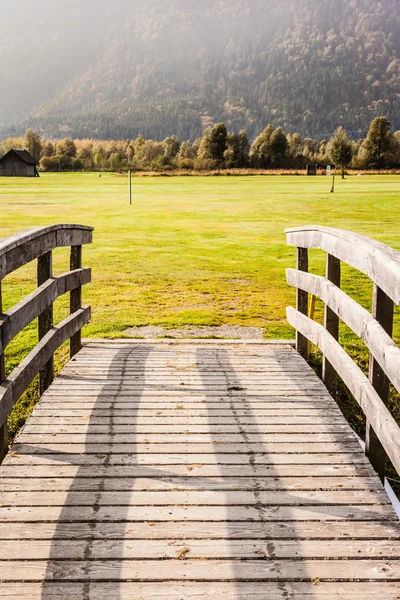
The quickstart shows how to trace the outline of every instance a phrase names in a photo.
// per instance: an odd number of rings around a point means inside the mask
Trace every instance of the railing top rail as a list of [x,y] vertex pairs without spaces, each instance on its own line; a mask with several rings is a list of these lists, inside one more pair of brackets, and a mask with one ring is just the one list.
[[380,242],[359,234],[344,230],[314,225],[286,229],[288,245],[312,249],[321,249],[341,260],[365,274],[385,292],[396,304],[400,306],[400,252]]
[[88,244],[92,242],[92,236],[93,228],[77,224],[59,224],[45,227],[40,227],[33,229],[11,236],[0,241],[0,280],[13,271],[39,257],[55,248],[76,245]]

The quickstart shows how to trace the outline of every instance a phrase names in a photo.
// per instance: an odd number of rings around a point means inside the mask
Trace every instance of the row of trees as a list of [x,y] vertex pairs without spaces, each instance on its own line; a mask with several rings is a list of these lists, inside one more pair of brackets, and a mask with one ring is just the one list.
[[230,134],[222,122],[204,130],[202,137],[192,142],[181,142],[177,136],[168,137],[161,142],[145,139],[140,134],[135,140],[119,141],[74,141],[69,138],[57,141],[42,140],[36,132],[28,130],[25,138],[16,139],[8,138],[1,146],[0,155],[12,147],[25,147],[39,162],[43,171],[86,171],[99,170],[122,171],[128,169],[165,171],[177,169],[191,170],[238,169],[244,168],[267,169],[303,169],[307,163],[316,163],[322,166],[332,164],[344,172],[347,167],[373,169],[395,168],[400,166],[400,132],[393,133],[386,117],[377,117],[371,124],[367,137],[356,142],[350,138],[343,128],[339,127],[330,139],[318,142],[311,138],[304,138],[297,133],[286,135],[282,129],[269,125],[250,144],[246,130]]

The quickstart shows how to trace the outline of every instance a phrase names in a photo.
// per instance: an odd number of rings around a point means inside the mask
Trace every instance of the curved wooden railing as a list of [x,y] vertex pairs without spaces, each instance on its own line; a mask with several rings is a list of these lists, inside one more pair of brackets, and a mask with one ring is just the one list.
[[[33,229],[0,241],[0,428],[0,462],[4,457],[8,448],[7,417],[13,407],[35,377],[39,374],[40,391],[41,395],[52,382],[54,375],[54,353],[60,345],[69,340],[71,357],[81,349],[81,328],[90,320],[90,306],[82,306],[82,286],[91,281],[91,269],[82,268],[82,245],[92,242],[92,228],[79,225],[60,225]],[[7,275],[37,258],[37,289],[6,312],[2,313],[2,281]],[[19,332],[38,317],[38,332],[39,342],[13,372],[6,379],[4,353],[7,346]],[[56,248],[71,246],[70,263],[70,271],[58,276],[52,275],[52,250]],[[56,326],[53,325],[53,301],[70,291],[70,316]]]
[[[331,394],[336,396],[337,376],[341,378],[361,407],[367,419],[366,440],[366,453],[383,482],[385,474],[386,454],[400,474],[400,429],[387,408],[390,383],[400,392],[400,349],[392,340],[394,303],[400,304],[400,253],[372,239],[347,231],[318,226],[309,226],[286,230],[288,244],[297,247],[297,270],[287,269],[287,282],[297,288],[297,308],[287,308],[287,321],[297,330],[296,348],[306,359],[308,340],[320,348],[323,354],[323,379]],[[341,260],[368,276],[374,283],[372,315],[340,289]],[[367,377],[339,344],[339,319],[346,323],[365,344],[370,353],[369,377]],[[319,249],[327,252],[326,278],[308,273],[308,249]],[[325,304],[324,327],[308,317],[308,294],[319,297]]]

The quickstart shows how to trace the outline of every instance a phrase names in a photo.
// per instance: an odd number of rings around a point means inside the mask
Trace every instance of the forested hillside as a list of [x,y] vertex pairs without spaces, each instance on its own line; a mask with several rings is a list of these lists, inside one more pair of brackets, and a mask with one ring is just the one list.
[[366,134],[370,122],[375,116],[384,115],[392,122],[393,129],[400,129],[400,0],[273,0],[170,0],[163,2],[156,0],[71,0],[67,3],[51,0],[22,0],[17,4],[12,0],[3,0],[0,25],[0,131],[2,136],[23,132],[28,125],[47,137],[134,138],[141,132],[144,137],[161,140],[174,133],[182,139],[197,139],[205,127],[221,121],[232,131],[247,130],[251,140],[269,124],[318,139],[327,138],[341,124],[356,138]]

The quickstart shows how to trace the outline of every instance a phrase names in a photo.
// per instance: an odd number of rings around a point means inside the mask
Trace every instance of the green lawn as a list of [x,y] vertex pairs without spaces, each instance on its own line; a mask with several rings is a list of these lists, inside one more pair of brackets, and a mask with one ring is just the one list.
[[[157,324],[172,326],[233,324],[263,326],[267,337],[293,338],[293,332],[285,321],[285,306],[294,302],[294,292],[285,284],[285,267],[295,266],[295,249],[286,246],[284,228],[306,224],[318,224],[349,229],[376,238],[400,250],[399,224],[400,196],[400,176],[356,176],[337,181],[336,193],[330,195],[331,179],[323,177],[283,176],[133,178],[133,206],[128,205],[127,176],[106,174],[99,178],[97,174],[44,174],[38,179],[16,179],[0,178],[1,238],[32,227],[57,223],[72,222],[95,226],[94,244],[84,250],[84,264],[93,268],[93,284],[85,290],[85,300],[92,305],[93,318],[83,335],[90,336],[121,336],[127,326]],[[4,302],[6,309],[34,288],[34,264],[6,278],[4,285]],[[344,288],[369,307],[372,286],[365,278],[349,269],[344,270]],[[35,340],[35,331],[33,326],[11,345],[8,352],[9,369]],[[55,272],[67,269],[67,250],[57,250],[55,254]],[[312,269],[321,274],[324,270],[323,253],[313,253]],[[343,328],[343,338],[349,348],[358,353],[361,347]],[[56,312],[58,319],[66,313],[67,305],[65,300],[57,302]],[[321,318],[321,306],[318,305],[317,318]],[[364,349],[361,359],[365,361],[367,355]]]

